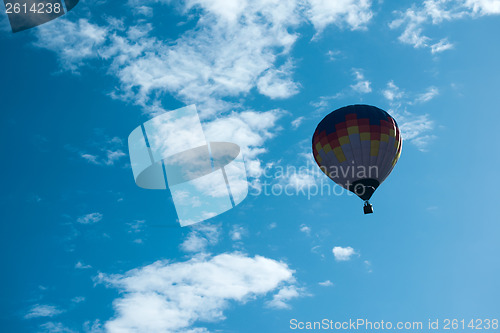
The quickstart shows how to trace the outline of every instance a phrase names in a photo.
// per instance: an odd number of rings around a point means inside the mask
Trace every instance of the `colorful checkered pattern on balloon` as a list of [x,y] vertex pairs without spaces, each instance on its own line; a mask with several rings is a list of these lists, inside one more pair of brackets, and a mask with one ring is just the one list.
[[318,126],[313,137],[313,153],[316,161],[321,167],[325,159],[331,159],[333,155],[337,160],[330,161],[339,164],[358,162],[356,164],[373,165],[383,163],[390,158],[387,164],[393,168],[400,156],[402,143],[399,129],[395,121],[387,112],[375,107],[367,108],[361,104],[342,108],[328,115]]

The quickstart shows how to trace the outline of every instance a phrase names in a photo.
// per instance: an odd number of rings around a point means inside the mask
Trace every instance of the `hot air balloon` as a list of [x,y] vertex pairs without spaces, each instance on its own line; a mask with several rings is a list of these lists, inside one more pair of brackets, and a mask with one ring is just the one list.
[[364,214],[373,213],[373,208],[369,201],[375,191],[391,172],[400,157],[402,146],[402,139],[397,123],[388,113],[377,107],[368,105],[350,105],[336,110],[327,115],[318,125],[312,139],[312,146],[314,158],[321,170],[337,184],[354,193],[364,201]]

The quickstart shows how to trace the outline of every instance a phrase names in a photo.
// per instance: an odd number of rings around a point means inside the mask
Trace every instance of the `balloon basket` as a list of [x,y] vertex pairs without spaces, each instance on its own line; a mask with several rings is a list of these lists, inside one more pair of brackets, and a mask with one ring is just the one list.
[[364,212],[364,214],[369,214],[373,213],[373,208],[371,204],[367,201],[366,200],[363,208]]

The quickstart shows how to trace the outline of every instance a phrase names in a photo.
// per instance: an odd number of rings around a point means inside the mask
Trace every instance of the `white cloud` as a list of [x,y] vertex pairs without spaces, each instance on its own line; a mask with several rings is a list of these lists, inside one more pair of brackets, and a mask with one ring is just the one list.
[[392,21],[388,26],[392,29],[398,29],[402,27],[403,31],[399,38],[402,43],[409,44],[416,48],[430,48],[432,53],[438,53],[452,48],[453,45],[445,38],[436,43],[432,43],[432,38],[424,35],[423,30],[425,26],[430,24],[437,25],[443,22],[456,20],[468,17],[474,18],[489,15],[500,14],[500,0],[426,0],[418,5],[414,4],[404,12],[398,12],[399,18]]
[[80,19],[76,22],[72,22],[64,18],[60,18],[47,25],[43,25],[36,29],[38,39],[35,43],[35,46],[55,51],[58,55],[61,64],[64,68],[78,74],[78,69],[89,59],[97,58],[98,55],[96,51],[98,47],[103,46],[106,41],[108,29],[92,23],[85,19]]
[[[235,106],[239,103],[222,100],[248,93],[254,87],[258,87],[260,92],[272,98],[283,98],[296,94],[298,86],[290,77],[291,66],[289,61],[279,68],[275,67],[278,54],[288,54],[297,37],[291,30],[301,22],[296,2],[270,1],[265,2],[243,1],[228,2],[195,0],[184,2],[182,10],[186,15],[194,10],[199,17],[195,29],[186,32],[173,42],[150,36],[153,26],[140,20],[125,29],[121,26],[96,27],[82,18],[77,25],[64,19],[59,20],[61,36],[55,39],[51,33],[53,28],[40,27],[44,30],[39,32],[37,46],[56,51],[60,57],[65,68],[74,69],[82,65],[82,58],[90,59],[99,56],[108,63],[109,73],[120,81],[120,88],[113,92],[113,96],[132,101],[146,108],[160,100],[159,95],[168,92],[187,104],[196,103],[204,116],[217,114]],[[67,25],[76,36],[81,36],[80,40],[73,42],[63,34]],[[94,50],[77,54],[82,45],[92,44]],[[91,27],[100,33],[85,34]]]
[[388,82],[387,87],[382,93],[383,93],[383,95],[387,100],[392,101],[397,100],[402,98],[404,94],[400,89],[400,88],[396,86],[394,82],[392,80]]
[[37,332],[41,333],[77,333],[77,331],[71,329],[59,322],[47,322],[47,323],[40,325],[40,328],[42,330]]
[[257,84],[258,91],[263,95],[270,97],[272,99],[287,98],[292,96],[298,93],[299,87],[297,83],[293,81],[291,77],[292,71],[292,66],[290,60],[278,69],[270,68],[258,79]]
[[140,233],[144,230],[145,222],[147,221],[143,220],[136,220],[133,222],[127,223],[127,224],[129,227],[128,233]]
[[326,110],[331,107],[330,106],[330,101],[336,99],[344,97],[345,93],[346,92],[342,91],[330,96],[320,96],[319,100],[317,101],[313,101],[309,104],[313,106],[313,107],[317,109],[316,112],[321,112]]
[[80,156],[84,159],[93,164],[99,164],[99,162],[97,160],[97,156],[85,153],[82,153]]
[[431,45],[431,53],[433,54],[442,52],[453,48],[453,44],[448,42],[448,40],[447,39],[443,39],[438,42],[438,43]]
[[271,308],[280,309],[290,309],[289,301],[294,298],[297,298],[302,296],[306,296],[303,290],[296,287],[297,286],[287,286],[280,289],[278,293],[273,296],[273,299],[267,302],[267,306]]
[[[150,265],[138,268],[121,275],[112,275],[100,274],[97,280],[120,290],[120,297],[114,300],[115,316],[104,324],[106,331],[111,333],[118,332],[206,332],[204,328],[192,326],[204,322],[216,322],[224,319],[224,311],[231,302],[243,303],[260,296],[264,296],[271,291],[279,290],[273,305],[282,306],[288,300],[296,296],[293,291],[293,272],[286,264],[260,256],[250,257],[237,253],[226,253],[214,257],[198,256],[186,262],[172,263],[165,261],[158,261]],[[280,294],[280,290],[286,290]]]
[[104,216],[100,213],[96,212],[95,213],[91,213],[80,217],[77,219],[77,222],[81,224],[93,224],[101,221],[103,217]]
[[107,165],[112,165],[118,160],[122,157],[127,156],[123,151],[119,150],[114,151],[110,150],[106,150],[106,157],[107,157],[104,163]]
[[45,317],[53,317],[60,314],[64,312],[64,311],[55,306],[51,305],[44,305],[36,304],[25,314],[24,318],[27,319]]
[[333,283],[329,280],[327,280],[325,281],[317,283],[321,286],[326,287],[333,286]]
[[215,245],[219,242],[220,234],[220,226],[216,225],[212,225],[206,223],[202,224],[197,224],[190,227],[191,231],[183,242],[180,246],[183,251],[188,252],[206,252],[208,245]]
[[132,101],[143,106],[149,113],[160,107],[161,95],[167,92],[186,104],[196,103],[205,117],[241,107],[240,102],[234,99],[246,94],[256,87],[260,93],[271,98],[287,98],[297,93],[299,85],[291,77],[293,67],[290,51],[299,35],[293,31],[309,19],[319,32],[331,24],[358,29],[363,28],[372,16],[370,0],[350,0],[330,1],[326,0],[254,1],[190,0],[174,6],[168,1],[161,0],[145,2],[129,1],[129,10],[141,15],[154,16],[156,6],[170,6],[169,10],[176,10],[189,17],[196,19],[194,28],[184,31],[176,40],[164,40],[150,35],[155,28],[151,23],[146,23],[140,17],[125,25],[123,19],[106,17],[107,25],[99,26],[84,18],[74,23],[65,18],[57,20],[56,25],[42,26],[36,31],[37,39],[35,46],[55,51],[65,69],[76,71],[92,59],[99,58],[108,69],[108,73],[119,80],[118,89],[112,92],[112,96]]
[[366,94],[372,92],[371,82],[367,79],[366,79],[362,69],[356,68],[352,68],[351,70],[354,77],[354,83],[345,88],[333,95],[327,96],[320,96],[319,100],[311,102],[310,104],[317,109],[317,112],[321,112],[326,110],[330,108],[331,101],[336,99],[343,98],[350,96],[354,96],[357,94]]
[[311,231],[311,228],[305,224],[301,224],[300,227],[300,231],[307,234],[308,235],[310,235]]
[[239,241],[248,233],[247,229],[242,226],[237,225],[233,225],[231,230],[229,234],[230,234],[231,239],[234,241]]
[[416,145],[419,150],[424,151],[426,146],[434,136],[432,135],[426,134],[434,129],[434,121],[430,119],[429,115],[426,114],[422,115],[417,115],[410,113],[406,111],[401,112],[394,110],[390,110],[393,115],[398,121],[399,127],[401,131],[403,139],[404,140]]
[[335,246],[332,251],[334,255],[336,261],[348,261],[350,260],[352,256],[357,254],[353,248],[351,247],[343,247]]
[[364,263],[366,267],[368,273],[372,273],[373,272],[372,267],[372,263],[370,261],[366,260],[365,259]]
[[113,165],[119,160],[123,157],[128,156],[121,150],[119,149],[114,151],[112,150],[105,150],[103,153],[104,157],[101,157],[87,153],[81,153],[80,156],[84,159],[88,161],[90,163],[97,165],[106,165],[110,166]]
[[437,138],[435,135],[422,135],[424,136],[419,136],[412,139],[411,141],[419,150],[424,152],[427,151],[427,148],[430,143]]
[[369,93],[372,91],[371,87],[371,83],[370,81],[365,79],[364,75],[361,70],[357,69],[354,69],[353,72],[355,79],[356,83],[350,86],[353,91],[362,94]]
[[139,4],[138,5],[133,7],[134,13],[139,15],[143,15],[147,17],[152,17],[153,15],[153,8],[152,8],[148,6],[143,6]]
[[421,94],[415,99],[414,103],[423,103],[427,102],[431,100],[435,97],[439,95],[439,91],[438,88],[434,87],[429,87],[426,92]]
[[330,61],[334,61],[338,59],[338,56],[342,54],[342,52],[337,50],[336,51],[332,50],[329,50],[327,53],[327,55]]
[[500,14],[500,1],[498,0],[466,0],[465,6],[466,6],[471,9],[475,13],[479,15],[487,15]]
[[[128,222],[127,224],[129,228],[128,233],[133,235],[135,237],[140,237],[144,230],[146,220],[136,220],[132,222]],[[132,241],[137,244],[143,244],[143,239],[141,238],[136,238]]]
[[298,166],[292,165],[286,165],[284,166],[279,163],[273,168],[267,168],[267,175],[273,174],[273,177],[276,182],[283,190],[286,195],[303,195],[312,196],[329,192],[330,188],[326,191],[322,192],[326,189],[322,186],[326,182],[328,186],[332,185],[329,180],[325,180],[323,172],[318,168],[310,150],[310,140],[303,140],[297,144],[295,149],[302,152],[295,155],[298,156]]
[[[396,120],[399,126],[404,141],[410,142],[422,151],[426,151],[427,146],[436,136],[429,133],[434,129],[434,122],[428,114],[418,115],[407,111],[407,107],[417,104],[427,102],[439,95],[439,90],[435,87],[429,87],[426,92],[417,95],[403,92],[393,81],[389,81],[386,89],[381,92],[390,103],[391,107],[388,111]],[[411,97],[414,101],[408,101]]]
[[95,319],[94,321],[86,321],[83,325],[84,332],[89,333],[105,333],[105,331],[101,322],[99,319]]
[[69,145],[66,145],[66,148],[73,152],[77,152],[81,157],[91,164],[100,165],[112,166],[113,165],[127,155],[127,154],[123,152],[123,143],[121,139],[117,137],[110,138],[97,131],[97,136],[104,137],[98,142],[94,142],[90,145],[99,147],[93,150],[98,150],[98,153],[90,153],[80,150]]
[[285,185],[292,189],[294,189],[298,192],[313,187],[317,185],[317,178],[314,171],[310,170],[304,170],[301,172],[296,172],[285,175],[282,179]]
[[84,302],[87,299],[83,296],[78,296],[73,298],[72,297],[71,302],[76,304]]
[[341,26],[347,24],[352,30],[363,29],[373,16],[371,9],[371,0],[339,0],[335,1],[327,0],[309,0],[305,3],[306,9],[306,15],[313,24],[319,34],[324,30],[327,25],[334,24]]
[[87,265],[83,263],[80,261],[78,261],[75,265],[75,269],[89,269],[93,267],[91,265]]
[[243,155],[245,158],[247,172],[250,177],[259,177],[263,170],[258,155],[267,151],[262,147],[268,139],[273,138],[279,129],[275,125],[282,113],[278,109],[264,112],[248,111],[238,113],[233,112],[225,116],[203,124],[205,135],[208,141],[219,141],[232,142],[237,144],[241,147]]
[[291,124],[294,129],[297,129],[301,125],[305,118],[306,117],[300,116],[302,117],[299,117],[292,121]]

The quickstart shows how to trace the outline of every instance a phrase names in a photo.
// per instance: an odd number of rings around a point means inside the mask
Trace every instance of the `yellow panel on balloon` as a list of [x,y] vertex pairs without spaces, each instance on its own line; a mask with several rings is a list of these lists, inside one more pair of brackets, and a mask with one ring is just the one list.
[[333,151],[335,154],[340,163],[341,163],[347,160],[341,148],[339,147],[337,147],[333,149]]
[[361,141],[370,141],[370,133],[368,132],[362,132],[360,135]]
[[377,140],[373,140],[372,142],[371,140],[371,156],[378,156],[379,149],[380,143],[381,142]]
[[349,144],[350,142],[349,137],[347,136],[343,136],[339,138],[339,142],[341,146],[345,144]]
[[349,135],[354,134],[358,134],[359,132],[359,127],[357,126],[350,126],[352,127],[348,127],[347,130]]
[[317,152],[318,150],[319,152],[322,148],[322,146],[320,142],[319,141],[316,145]]

